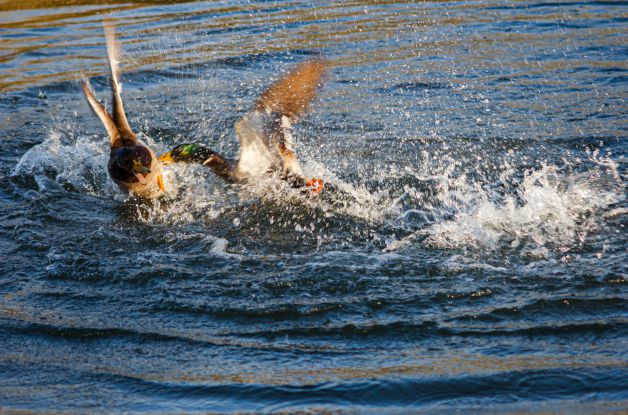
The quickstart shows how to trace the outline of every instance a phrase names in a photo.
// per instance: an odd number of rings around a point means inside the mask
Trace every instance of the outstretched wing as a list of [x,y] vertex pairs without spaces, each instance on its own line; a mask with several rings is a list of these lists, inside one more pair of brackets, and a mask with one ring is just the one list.
[[120,133],[121,137],[127,145],[132,144],[136,141],[136,136],[132,131],[126,117],[122,101],[120,94],[122,89],[119,66],[120,60],[120,45],[115,36],[115,24],[110,20],[105,20],[103,23],[106,41],[107,53],[111,74],[112,99],[113,105],[112,117]]
[[120,138],[120,134],[116,125],[110,115],[105,108],[95,97],[91,89],[91,86],[88,79],[84,78],[82,82],[82,89],[90,106],[94,112],[99,118],[107,131],[111,143],[111,147],[118,147],[122,145]]
[[240,141],[240,158],[238,164],[238,170],[245,174],[255,176],[265,174],[269,171],[281,171],[285,174],[301,175],[301,169],[294,151],[294,142],[292,134],[292,123],[297,122],[299,118],[308,108],[316,93],[328,64],[324,61],[317,59],[303,63],[299,65],[266,90],[259,98],[254,109],[236,123],[235,127]]
[[277,113],[288,117],[291,122],[296,122],[300,116],[308,109],[311,102],[316,95],[317,89],[321,84],[322,78],[329,65],[326,61],[319,59],[314,59],[300,64],[266,90],[260,97],[257,102],[255,108],[257,110],[269,113]]

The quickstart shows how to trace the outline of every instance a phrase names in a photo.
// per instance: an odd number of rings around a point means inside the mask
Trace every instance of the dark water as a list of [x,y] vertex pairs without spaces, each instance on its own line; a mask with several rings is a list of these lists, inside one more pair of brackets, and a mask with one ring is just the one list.
[[[628,13],[627,2],[403,2],[399,1],[279,2],[258,1],[177,3],[123,2],[109,6],[92,1],[37,1],[0,2],[0,410],[91,412],[198,412],[537,413],[624,413],[628,408],[627,220],[626,178]],[[108,86],[101,18],[111,13],[118,18],[125,56],[124,97],[132,125],[160,152],[184,141],[199,141],[235,156],[238,147],[232,124],[249,109],[261,91],[294,64],[322,53],[336,64],[312,111],[294,132],[306,172],[339,188],[311,198],[275,183],[247,189],[225,184],[201,168],[178,166],[167,171],[171,201],[141,208],[125,200],[106,175],[108,152],[106,134],[83,100],[77,80],[81,71],[90,76],[101,97]]]

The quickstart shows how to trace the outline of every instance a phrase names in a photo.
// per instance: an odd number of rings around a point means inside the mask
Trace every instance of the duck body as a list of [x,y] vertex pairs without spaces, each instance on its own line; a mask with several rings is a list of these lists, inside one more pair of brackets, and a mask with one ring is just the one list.
[[208,166],[216,174],[229,182],[242,183],[250,183],[260,178],[272,176],[288,181],[292,187],[313,186],[315,192],[322,190],[323,182],[319,179],[305,179],[294,149],[294,141],[292,133],[292,126],[307,109],[314,96],[328,65],[323,61],[316,59],[302,63],[270,87],[261,95],[253,109],[236,122],[234,127],[240,143],[239,156],[237,160],[226,159],[207,147],[200,144],[186,144],[178,146],[159,158],[164,163],[179,162],[196,163]]
[[111,149],[108,165],[108,171],[110,176],[120,189],[134,196],[147,199],[151,199],[162,195],[165,191],[162,173],[161,163],[152,150],[138,141],[136,136],[130,127],[124,109],[120,93],[122,88],[118,64],[120,58],[119,45],[115,38],[114,28],[111,22],[104,22],[107,53],[111,75],[112,103],[112,114],[95,98],[88,80],[84,79],[82,89],[89,104],[95,114],[99,117],[109,136]]
[[314,193],[320,192],[324,185],[323,180],[314,178],[308,180],[302,176],[291,171],[287,173],[276,169],[274,175],[271,169],[264,175],[256,174],[252,174],[236,160],[224,158],[203,144],[195,143],[185,143],[177,146],[159,158],[165,164],[169,164],[174,162],[181,163],[199,164],[207,166],[218,176],[231,183],[244,184],[251,183],[258,179],[262,179],[273,175],[287,182],[292,188],[307,188]]

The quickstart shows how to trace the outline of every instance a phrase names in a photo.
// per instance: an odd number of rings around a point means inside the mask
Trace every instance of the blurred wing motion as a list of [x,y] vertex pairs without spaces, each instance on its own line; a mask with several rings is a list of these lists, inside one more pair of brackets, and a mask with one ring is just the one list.
[[292,134],[292,123],[297,122],[299,118],[309,107],[322,81],[323,76],[329,65],[324,60],[312,60],[299,65],[265,91],[258,100],[254,108],[234,125],[240,142],[240,154],[237,168],[239,176],[259,176],[278,171],[285,176],[292,176],[301,177],[301,168],[294,152],[294,144]]

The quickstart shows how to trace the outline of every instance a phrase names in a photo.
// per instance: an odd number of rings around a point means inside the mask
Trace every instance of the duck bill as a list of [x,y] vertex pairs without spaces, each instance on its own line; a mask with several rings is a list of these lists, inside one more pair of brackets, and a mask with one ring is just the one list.
[[146,185],[147,183],[145,176],[140,172],[132,171],[132,172],[137,179],[141,184]]
[[166,165],[174,163],[174,159],[172,158],[171,151],[168,152],[160,156],[158,159],[162,164]]
[[133,164],[131,170],[131,171],[140,183],[144,185],[147,184],[146,177],[146,175],[150,174],[151,171],[137,160],[133,160]]

